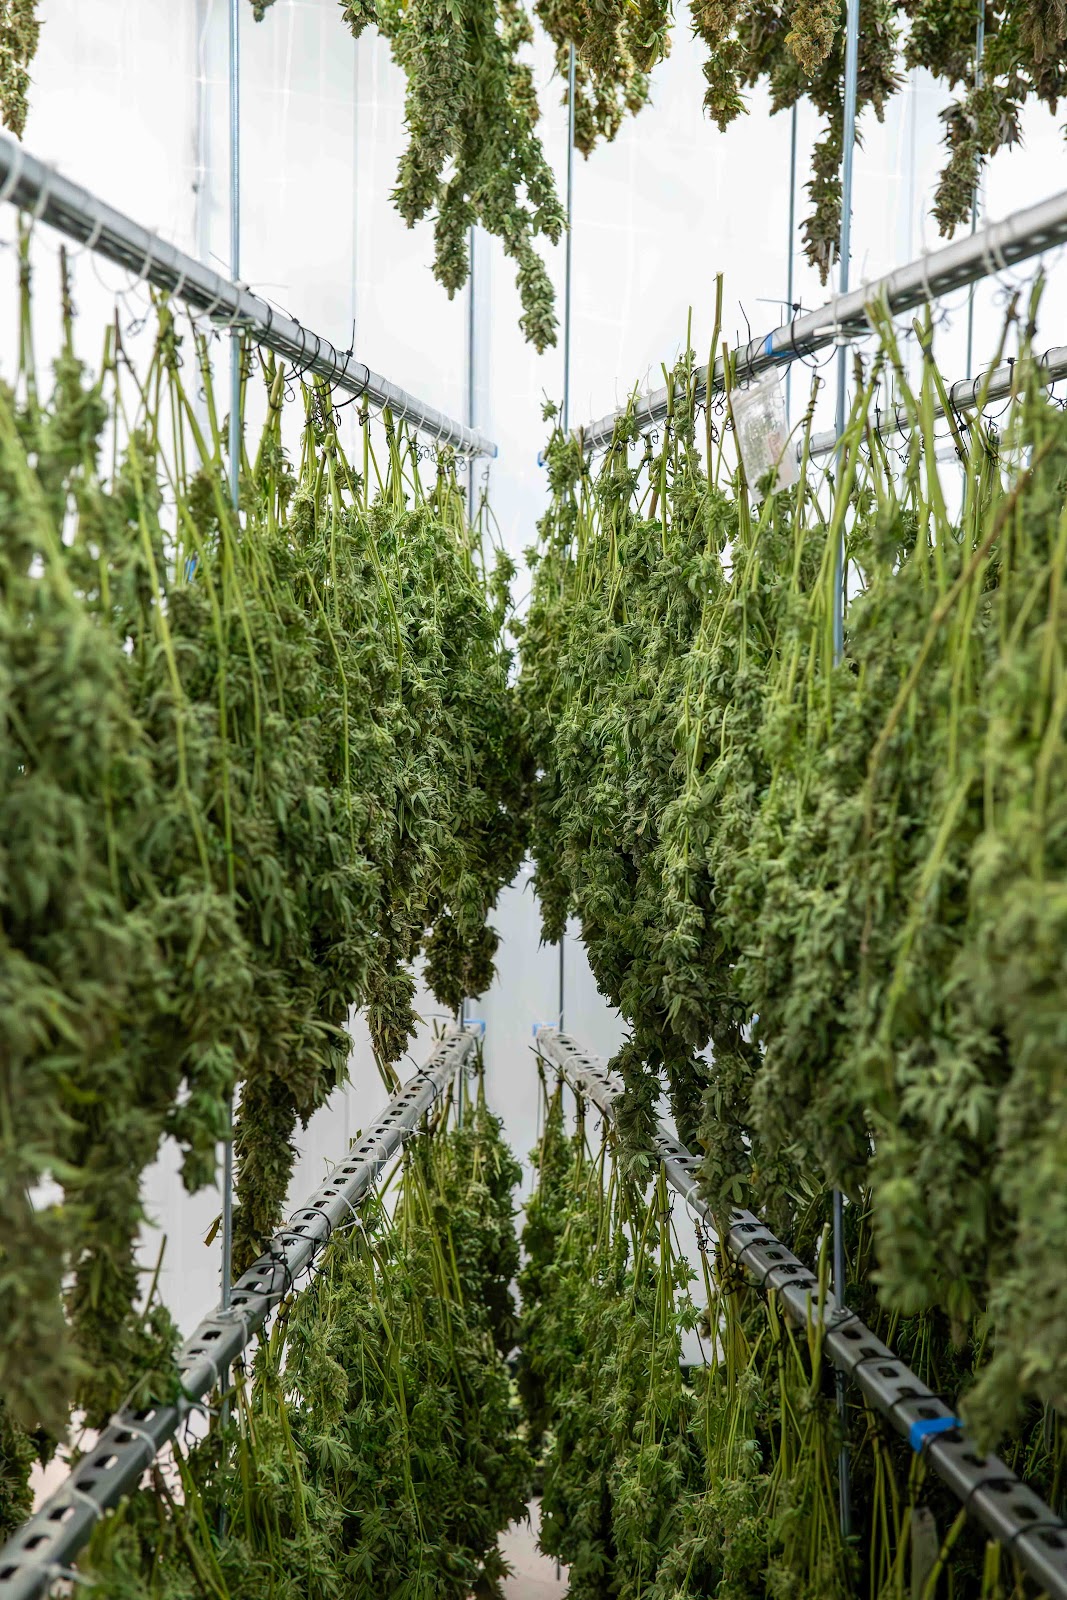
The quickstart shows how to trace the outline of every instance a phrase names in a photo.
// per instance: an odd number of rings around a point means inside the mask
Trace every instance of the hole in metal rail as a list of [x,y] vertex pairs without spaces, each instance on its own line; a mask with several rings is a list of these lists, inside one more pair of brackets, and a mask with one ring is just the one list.
[[847,1328],[842,1330],[843,1336],[851,1340],[862,1338],[863,1334],[861,1330],[857,1328]]
[[0,1569],[0,1582],[6,1582],[12,1578],[18,1570],[16,1566],[10,1564]]
[[1015,1507],[1015,1512],[1016,1516],[1026,1521],[1036,1520],[1038,1513],[1032,1506],[1026,1503],[1022,1503]]
[[1064,1547],[1065,1541],[1064,1537],[1057,1531],[1053,1529],[1046,1529],[1040,1531],[1038,1535],[1046,1546],[1053,1549],[1060,1549]]
[[879,1375],[888,1378],[892,1378],[898,1376],[898,1370],[895,1366],[886,1364],[878,1368]]
[[879,1357],[883,1352],[876,1347],[868,1345],[860,1346],[860,1355],[866,1358],[871,1357]]
[[32,1550],[49,1541],[49,1535],[43,1532],[36,1534],[25,1542],[23,1548],[27,1550]]
[[74,1515],[76,1508],[72,1505],[65,1505],[54,1509],[48,1513],[48,1519],[53,1522],[64,1522]]

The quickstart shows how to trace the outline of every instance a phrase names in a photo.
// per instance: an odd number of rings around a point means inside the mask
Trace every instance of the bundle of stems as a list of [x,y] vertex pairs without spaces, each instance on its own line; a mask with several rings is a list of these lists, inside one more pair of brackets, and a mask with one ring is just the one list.
[[[591,1149],[580,1102],[573,1136],[564,1132],[563,1090],[559,1082],[545,1092],[545,1127],[537,1152],[538,1186],[527,1207],[520,1384],[531,1445],[540,1452],[542,1548],[569,1564],[570,1594],[662,1600],[715,1596],[728,1600],[840,1597],[1006,1600],[1029,1593],[1003,1549],[983,1541],[958,1504],[908,1448],[853,1395],[845,1416],[851,1480],[852,1535],[841,1534],[838,1476],[842,1427],[818,1318],[795,1328],[770,1294],[757,1290],[701,1227],[697,1231],[699,1322],[693,1304],[693,1277],[679,1253],[662,1173],[642,1186],[612,1137]],[[885,1333],[928,1382],[952,1384],[962,1364],[941,1348],[930,1316],[881,1319]],[[798,1242],[818,1265],[817,1303],[827,1301],[831,1251],[814,1195],[798,1218]],[[853,1259],[865,1261],[871,1251],[869,1222],[854,1208],[848,1217]],[[680,1331],[698,1325],[700,1360],[683,1366]],[[933,1548],[912,1536],[918,1518],[932,1519]],[[1024,1470],[1040,1468],[1034,1448],[1022,1454]]]
[[[365,412],[357,421],[358,465],[346,456],[330,392],[246,351],[243,391],[262,385],[264,421],[256,447],[242,443],[239,511],[227,489],[227,421],[216,406],[210,345],[161,303],[150,357],[135,365],[116,321],[94,377],[76,354],[64,263],[63,343],[51,396],[43,398],[34,361],[29,242],[21,252],[21,347],[13,387],[0,388],[0,838],[0,1285],[7,1310],[0,1328],[0,1381],[9,1425],[38,1434],[42,1450],[63,1434],[73,1400],[96,1428],[132,1393],[164,1397],[173,1391],[173,1326],[158,1303],[146,1311],[138,1254],[142,1174],[167,1136],[179,1142],[189,1189],[209,1183],[237,1095],[235,1268],[249,1264],[280,1222],[294,1157],[292,1135],[346,1075],[351,1009],[365,1009],[379,1066],[388,1085],[414,1027],[415,958],[448,1011],[489,985],[497,939],[486,917],[521,858],[525,782],[505,637],[511,564],[484,551],[447,451],[426,483],[415,443],[384,418],[384,451]],[[13,1483],[25,1483],[26,1450],[6,1454]]]
[[234,1375],[231,1421],[154,1473],[154,1488],[134,1496],[98,1530],[83,1566],[96,1594],[109,1600],[200,1595],[219,1600],[267,1595],[312,1600],[389,1595],[460,1600],[495,1594],[506,1569],[496,1544],[499,1532],[525,1511],[531,1473],[505,1359],[515,1336],[510,1284],[519,1261],[511,1198],[520,1173],[488,1108],[480,1074],[477,1095],[456,1127],[451,1098],[422,1137],[408,1144],[393,1190],[360,1210],[358,1221],[332,1237],[315,1282],[284,1302],[252,1365]]
[[[549,448],[553,501],[541,524],[533,596],[523,639],[523,703],[539,770],[532,834],[546,938],[577,914],[597,982],[633,1027],[617,1063],[629,1088],[619,1118],[633,1160],[646,1145],[664,1073],[680,1136],[704,1152],[703,1185],[715,1209],[747,1203],[790,1238],[812,1194],[826,1215],[835,1185],[872,1221],[871,1276],[887,1312],[934,1315],[944,1345],[966,1352],[965,1414],[985,1440],[1059,1436],[1067,1391],[1064,1171],[1067,1160],[1067,1084],[1061,1068],[1065,832],[1057,777],[1064,765],[1067,422],[1038,384],[1030,352],[1037,292],[1004,330],[1018,336],[1018,389],[1004,433],[951,421],[960,464],[938,463],[933,413],[946,394],[924,325],[922,377],[910,384],[894,327],[879,320],[880,349],[861,375],[838,463],[824,477],[807,460],[805,417],[800,482],[758,498],[731,463],[715,413],[697,414],[692,353],[681,364],[663,440],[634,457],[627,422],[596,470],[557,431]],[[888,373],[913,431],[902,469],[877,434],[874,405]],[[838,547],[844,541],[844,649],[835,653]]]

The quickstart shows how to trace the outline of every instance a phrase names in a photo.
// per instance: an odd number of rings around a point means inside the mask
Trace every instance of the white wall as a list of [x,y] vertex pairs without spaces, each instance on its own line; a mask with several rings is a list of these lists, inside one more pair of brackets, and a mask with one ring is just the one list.
[[[388,202],[402,140],[403,81],[378,38],[350,41],[334,0],[278,0],[260,26],[242,0],[242,277],[342,349],[351,341],[365,362],[454,416],[466,415],[467,295],[450,302],[430,274],[431,226],[408,232]],[[660,383],[660,368],[682,349],[691,306],[695,348],[703,355],[711,332],[715,272],[726,273],[728,338],[775,325],[786,282],[789,120],[768,117],[766,96],[752,95],[750,113],[722,135],[703,117],[699,53],[680,14],[673,56],[655,72],[653,105],[588,162],[577,159],[575,183],[572,420],[596,417],[623,400],[635,382]],[[180,245],[228,267],[227,10],[225,0],[41,0],[45,22],[27,133],[28,148]],[[495,241],[478,237],[476,421],[501,447],[491,472],[492,502],[505,542],[516,555],[532,542],[543,499],[541,403],[561,395],[561,353],[538,357],[521,341],[512,272]],[[867,119],[856,163],[854,282],[871,277],[939,242],[926,213],[939,161],[941,93],[915,74],[880,128]],[[488,1024],[486,1052],[490,1092],[520,1155],[537,1137],[537,1088],[530,1051],[532,1022],[553,1018],[559,1005],[557,952],[539,947],[537,912],[526,871],[503,896],[495,920],[503,936],[500,972],[491,992],[472,1007]],[[214,1298],[218,1257],[201,1244],[219,1197],[183,1195],[168,1151],[148,1180],[148,1209],[168,1235],[165,1294],[187,1328]],[[294,1184],[294,1204],[384,1100],[361,1029],[355,1027],[351,1087],[312,1122]],[[1064,149],[1053,116],[1028,115],[1026,147],[997,157],[987,183],[988,211],[996,217],[1061,185]],[[565,955],[568,1026],[591,1048],[609,1055],[622,1037],[621,1025],[597,995],[579,946],[572,939]],[[83,256],[76,263],[76,292],[88,354],[126,276]],[[566,131],[559,81],[549,81],[550,54],[538,48],[545,146],[563,182]],[[1055,264],[1041,319],[1045,343],[1064,343],[1066,274]],[[978,358],[993,348],[1005,291],[995,282],[978,291]],[[10,274],[0,294],[0,371],[10,370],[14,328],[14,263],[0,255]],[[942,335],[948,372],[962,376],[965,296],[960,295]],[[797,250],[796,289],[806,309],[827,299]],[[806,110],[800,116],[800,185],[804,182],[816,121]],[[55,280],[55,248],[41,240],[42,286]],[[41,299],[42,356],[54,322]],[[563,247],[550,252],[554,279],[562,289]],[[127,298],[131,320],[144,295],[134,289]],[[807,390],[804,376],[794,383],[794,407]]]

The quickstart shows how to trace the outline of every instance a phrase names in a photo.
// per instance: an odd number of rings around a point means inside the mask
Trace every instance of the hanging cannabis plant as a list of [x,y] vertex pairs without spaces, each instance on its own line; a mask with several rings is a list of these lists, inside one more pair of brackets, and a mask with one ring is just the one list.
[[[412,443],[388,425],[381,470],[363,419],[361,473],[345,458],[328,389],[302,389],[303,444],[295,471],[280,443],[287,374],[267,363],[268,416],[254,456],[243,458],[239,520],[230,504],[207,344],[179,328],[164,305],[152,358],[139,374],[113,328],[95,380],[75,355],[69,305],[52,398],[42,401],[33,362],[28,256],[24,247],[18,386],[0,391],[0,816],[2,827],[0,986],[0,1280],[7,1310],[0,1333],[0,1376],[12,1426],[62,1437],[72,1401],[99,1427],[132,1389],[159,1397],[173,1390],[173,1325],[158,1305],[146,1311],[139,1253],[142,1175],[166,1136],[178,1141],[190,1190],[211,1182],[237,1090],[235,1266],[247,1265],[281,1222],[294,1155],[292,1136],[345,1076],[351,1008],[366,1010],[379,1067],[388,1082],[415,1026],[413,962],[425,951],[428,981],[449,1009],[491,981],[496,940],[486,917],[521,860],[525,782],[505,644],[509,563],[487,572],[449,454],[424,487]],[[185,385],[191,364],[202,388],[206,434]]]
[[[574,1137],[563,1133],[563,1090],[559,1084],[546,1098],[544,1132],[534,1159],[540,1180],[527,1208],[520,1383],[532,1443],[542,1451],[541,1544],[569,1564],[570,1592],[586,1597],[615,1592],[632,1600],[701,1600],[709,1594],[747,1600],[867,1596],[874,1600],[902,1600],[928,1583],[927,1593],[1004,1600],[1020,1595],[1009,1552],[984,1539],[947,1487],[926,1474],[924,1460],[847,1390],[843,1424],[819,1325],[793,1326],[772,1292],[758,1291],[698,1224],[700,1360],[682,1367],[678,1330],[694,1323],[689,1271],[677,1258],[669,1200],[660,1175],[643,1196],[612,1143],[589,1148],[580,1104]],[[851,1274],[846,1297],[935,1392],[956,1395],[982,1356],[978,1345],[955,1348],[936,1314],[904,1319],[878,1309],[868,1279],[871,1262],[870,1218],[856,1205],[845,1216]],[[1016,1468],[1055,1503],[1067,1458],[1061,1433],[1033,1411],[1015,1433],[1009,1453]],[[797,1248],[818,1268],[817,1298],[826,1305],[830,1256],[823,1195],[801,1196],[793,1226]],[[848,1444],[852,1537],[841,1537],[837,1467],[842,1437]],[[946,1534],[925,1568],[910,1525],[922,1514]]]
[[18,137],[23,134],[28,110],[29,71],[37,50],[41,26],[37,8],[37,0],[0,0],[0,122]]
[[531,1462],[520,1437],[504,1355],[512,1345],[514,1317],[509,1284],[519,1261],[511,1198],[520,1174],[487,1107],[481,1083],[462,1126],[429,1132],[409,1145],[394,1206],[365,1205],[359,1223],[334,1235],[314,1284],[284,1303],[250,1370],[237,1373],[234,1422],[176,1460],[181,1491],[174,1493],[158,1471],[153,1493],[139,1493],[99,1529],[84,1565],[97,1593],[108,1600],[145,1593],[171,1598],[207,1590],[219,1600],[236,1600],[265,1592],[314,1600],[399,1594],[457,1600],[494,1592],[505,1569],[497,1547],[498,1534],[526,1508]]
[[[633,1025],[618,1065],[629,1087],[620,1122],[631,1151],[642,1149],[664,1075],[680,1133],[704,1149],[706,1191],[716,1208],[747,1202],[788,1237],[797,1224],[797,1194],[841,1188],[872,1205],[877,1277],[884,1303],[902,1313],[943,1312],[945,1338],[977,1340],[977,1374],[964,1409],[986,1439],[1017,1425],[1020,1405],[1063,1408],[1061,1209],[1067,1099],[1056,1067],[1060,850],[1056,779],[1065,725],[1060,679],[1067,431],[1062,413],[1031,385],[1019,403],[1010,441],[1028,465],[1012,469],[980,423],[959,440],[964,462],[962,510],[950,516],[932,431],[940,379],[928,355],[920,389],[912,394],[888,326],[879,360],[892,368],[917,444],[899,478],[876,437],[862,450],[877,374],[864,379],[833,486],[811,477],[753,507],[743,480],[724,474],[720,419],[696,416],[691,358],[676,373],[675,406],[658,449],[633,458],[626,423],[594,476],[573,443],[557,435],[549,448],[553,504],[543,520],[523,650],[523,700],[539,768],[532,841],[548,939],[575,913],[600,987]],[[842,660],[833,653],[834,551],[846,525],[851,579]]]

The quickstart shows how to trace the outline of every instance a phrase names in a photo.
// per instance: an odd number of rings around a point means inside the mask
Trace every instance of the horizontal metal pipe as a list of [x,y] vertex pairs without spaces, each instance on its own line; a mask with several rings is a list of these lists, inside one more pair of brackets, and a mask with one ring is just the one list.
[[[1017,360],[1004,362],[990,372],[971,379],[957,380],[947,391],[952,412],[961,414],[976,407],[986,382],[985,399],[987,403],[1006,398],[1020,391],[1024,375],[1023,363]],[[1041,382],[1049,385],[1067,375],[1067,346],[1051,347],[1041,356],[1035,358]],[[910,436],[913,427],[897,405],[892,420],[880,420],[882,413],[875,411],[876,425],[873,431],[883,440]],[[831,430],[812,436],[809,453],[814,458],[832,453],[838,442],[836,433]],[[938,399],[933,408],[934,419],[943,419],[947,412]],[[803,447],[798,446],[798,458]]]
[[298,371],[317,374],[345,392],[389,409],[394,417],[466,455],[496,457],[497,447],[480,433],[419,400],[280,311],[242,285],[228,279],[127,217],[24,150],[15,140],[0,135],[0,200],[5,200],[178,299],[219,327],[247,332],[255,341],[291,362]]
[[[1067,242],[1067,190],[979,230],[863,286],[736,348],[730,360],[741,379],[750,379],[838,343],[847,341],[870,331],[867,308],[876,302],[894,316]],[[576,431],[585,449],[592,451],[610,444],[617,422],[632,414],[640,430],[666,418],[673,395],[665,386],[635,401],[633,408],[624,407]],[[723,390],[726,372],[720,355],[696,382],[697,400]]]
[[68,1569],[103,1514],[136,1488],[144,1472],[191,1411],[203,1408],[203,1401],[264,1324],[269,1312],[293,1289],[338,1228],[352,1223],[356,1208],[474,1050],[478,1031],[453,1028],[435,1047],[425,1067],[394,1096],[382,1116],[353,1144],[346,1157],[272,1240],[270,1247],[234,1284],[230,1305],[204,1318],[176,1358],[183,1393],[175,1403],[120,1412],[65,1480],[0,1550],[0,1600],[34,1600]]
[[[1008,1546],[1052,1600],[1067,1600],[1067,1525],[1001,1459],[979,1452],[950,1407],[927,1387],[850,1309],[821,1301],[817,1277],[765,1227],[756,1214],[737,1208],[730,1210],[726,1236],[721,1237],[709,1207],[699,1194],[699,1161],[660,1124],[653,1143],[668,1180],[708,1231],[763,1288],[777,1291],[786,1314],[801,1327],[817,1323],[825,1329],[824,1348],[833,1366],[856,1384],[867,1403],[913,1446],[992,1537]],[[614,1121],[615,1103],[624,1091],[621,1079],[568,1035],[544,1026],[536,1034],[537,1050],[561,1071],[575,1091],[591,1101],[608,1122]]]

